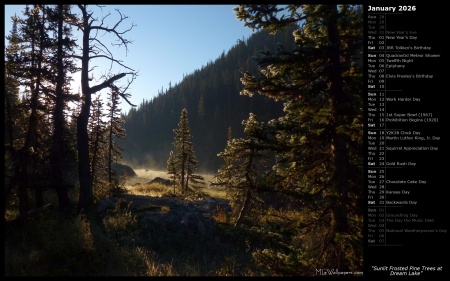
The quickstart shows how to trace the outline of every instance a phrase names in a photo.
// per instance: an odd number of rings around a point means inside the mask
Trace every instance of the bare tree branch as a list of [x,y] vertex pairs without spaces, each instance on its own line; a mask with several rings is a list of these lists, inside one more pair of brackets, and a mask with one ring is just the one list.
[[120,88],[115,85],[110,85],[115,89],[116,89],[120,96],[130,105],[134,107],[137,106],[133,104],[127,99],[132,95],[126,92],[130,86],[137,76],[137,73],[127,73],[132,75],[131,82],[130,80],[126,81],[129,83],[124,87],[120,87]]
[[124,77],[128,74],[131,74],[129,73],[122,73],[115,75],[102,83],[98,85],[91,87],[90,88],[90,93],[92,94],[105,88],[110,86],[113,82],[120,79]]

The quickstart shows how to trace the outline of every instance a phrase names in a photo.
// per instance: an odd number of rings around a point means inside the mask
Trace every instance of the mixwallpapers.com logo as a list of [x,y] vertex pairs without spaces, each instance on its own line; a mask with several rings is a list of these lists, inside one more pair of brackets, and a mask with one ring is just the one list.
[[362,275],[362,272],[354,272],[340,271],[337,269],[316,269],[315,274],[317,276],[322,276],[341,275]]

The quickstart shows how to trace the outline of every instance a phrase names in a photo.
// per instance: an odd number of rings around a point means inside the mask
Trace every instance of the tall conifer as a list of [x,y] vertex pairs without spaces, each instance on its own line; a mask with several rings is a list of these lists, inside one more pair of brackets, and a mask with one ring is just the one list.
[[282,274],[314,274],[309,268],[316,267],[334,268],[345,271],[362,269],[362,136],[363,130],[362,107],[362,84],[363,19],[360,7],[349,5],[240,5],[235,10],[237,18],[253,29],[265,29],[275,33],[294,23],[301,24],[293,33],[296,46],[293,50],[287,50],[282,45],[274,46],[272,50],[265,50],[254,58],[259,68],[259,78],[244,70],[242,80],[244,87],[241,93],[247,95],[259,94],[284,103],[284,117],[269,122],[259,130],[250,131],[249,137],[258,138],[262,145],[259,149],[270,147],[276,154],[276,163],[273,167],[273,172],[267,179],[264,190],[271,193],[288,195],[297,201],[302,215],[299,219],[296,237],[301,241],[288,240],[283,243],[291,246],[286,249],[268,249],[255,255],[263,264]]
[[188,121],[186,108],[184,108],[181,113],[180,120],[178,124],[178,129],[174,129],[175,136],[175,140],[173,144],[176,150],[175,155],[175,162],[177,166],[177,170],[179,174],[179,184],[181,188],[181,193],[184,194],[189,190],[189,183],[190,181],[195,184],[204,178],[203,177],[193,174],[197,167],[197,162],[195,154],[191,140],[192,136],[190,132]]

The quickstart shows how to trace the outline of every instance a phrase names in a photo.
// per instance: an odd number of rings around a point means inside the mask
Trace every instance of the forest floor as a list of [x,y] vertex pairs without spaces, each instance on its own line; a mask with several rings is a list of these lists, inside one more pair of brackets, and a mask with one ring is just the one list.
[[169,186],[159,183],[151,183],[152,180],[159,179],[167,180],[167,173],[141,169],[135,169],[137,176],[129,178],[124,185],[126,192],[119,197],[102,200],[97,203],[99,214],[105,217],[112,209],[117,208],[128,211],[140,220],[140,225],[142,229],[153,228],[157,225],[160,229],[167,229],[174,233],[178,232],[183,233],[184,238],[212,239],[216,241],[220,240],[215,234],[217,233],[215,221],[224,222],[229,220],[229,214],[231,210],[230,205],[228,200],[224,198],[224,192],[219,189],[210,188],[208,182],[212,181],[212,176],[205,176],[205,185],[201,193],[193,194],[186,196],[175,195],[171,186]]
[[[206,184],[203,193],[186,196],[174,196],[172,187],[161,184],[149,183],[152,179],[159,178],[167,179],[167,175],[159,172],[136,169],[137,176],[126,182],[126,193],[118,197],[102,200],[97,204],[98,212],[103,220],[102,225],[114,215],[119,213],[126,214],[136,220],[135,227],[131,227],[134,244],[157,254],[160,263],[170,264],[175,272],[184,272],[179,266],[182,265],[190,271],[189,275],[254,275],[248,266],[251,262],[251,255],[245,249],[245,241],[233,234],[228,234],[223,230],[232,226],[230,215],[231,210],[229,200],[225,199],[224,192],[218,189],[211,188]],[[213,178],[209,177],[209,181]]]
[[[74,189],[71,194],[73,209],[67,214],[62,214],[57,211],[57,202],[56,193],[47,192],[46,202],[52,203],[22,226],[10,226],[5,233],[5,276],[256,276],[261,276],[261,271],[253,262],[247,239],[240,230],[233,227],[233,222],[230,218],[230,204],[221,190],[210,188],[207,183],[204,191],[186,196],[173,195],[173,187],[157,183],[147,184],[156,177],[167,178],[166,174],[162,172],[158,173],[137,169],[137,176],[125,184],[123,193],[97,201],[94,209],[87,213],[76,212],[77,193]],[[11,202],[15,213],[7,212],[12,218],[16,213],[17,202]]]

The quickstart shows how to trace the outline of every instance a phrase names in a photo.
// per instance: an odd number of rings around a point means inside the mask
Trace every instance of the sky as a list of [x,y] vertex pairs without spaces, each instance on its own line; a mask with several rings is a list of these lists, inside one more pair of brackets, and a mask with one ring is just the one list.
[[[122,60],[125,65],[138,72],[138,76],[132,83],[127,93],[131,94],[130,102],[139,106],[143,100],[150,100],[162,90],[166,91],[170,82],[172,86],[182,81],[184,75],[190,74],[204,66],[211,61],[215,61],[223,52],[227,53],[238,39],[246,39],[251,36],[252,30],[244,26],[244,22],[238,21],[232,9],[237,5],[215,5],[211,4],[201,5],[106,5],[101,12],[93,8],[94,14],[100,19],[110,11],[109,26],[118,21],[116,9],[129,18],[119,26],[120,30],[129,29],[133,23],[135,26],[123,36],[132,41],[128,48],[128,54],[124,48],[112,47],[113,39],[106,36],[100,37],[105,43],[116,58]],[[5,5],[5,37],[10,33],[12,24],[10,18],[15,14],[22,18],[25,5]],[[90,63],[97,66],[97,75],[108,72],[110,64],[98,60]],[[131,107],[123,99],[120,105],[123,113],[127,113]],[[79,82],[73,82],[74,93],[78,92]],[[126,70],[122,68],[113,68],[113,73]],[[74,79],[79,80],[80,73],[76,73]],[[126,84],[126,78],[122,78],[121,83]],[[78,8],[74,7],[73,12],[79,12]],[[106,92],[101,92],[102,97],[106,97]],[[94,86],[93,81],[89,86]]]

